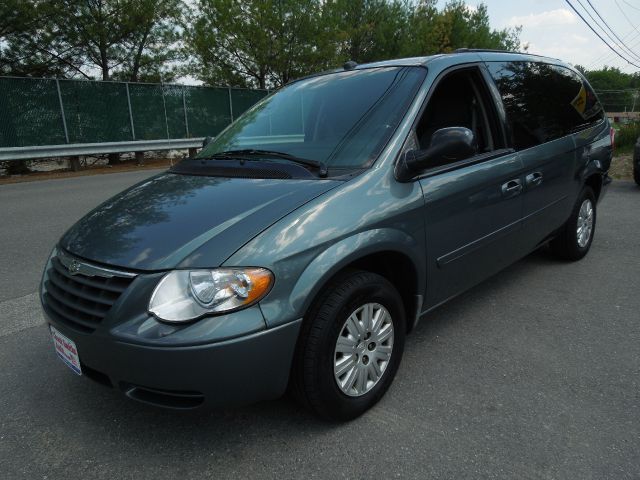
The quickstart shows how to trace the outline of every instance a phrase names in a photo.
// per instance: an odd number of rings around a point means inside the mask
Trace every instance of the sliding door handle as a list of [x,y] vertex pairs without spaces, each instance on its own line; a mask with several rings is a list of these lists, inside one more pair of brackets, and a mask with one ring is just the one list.
[[527,186],[537,186],[541,184],[543,179],[543,176],[541,172],[534,172],[529,174],[525,177],[525,181]]
[[514,196],[518,194],[522,191],[523,187],[519,179],[514,179],[507,182],[502,185],[501,189],[503,196],[508,197]]

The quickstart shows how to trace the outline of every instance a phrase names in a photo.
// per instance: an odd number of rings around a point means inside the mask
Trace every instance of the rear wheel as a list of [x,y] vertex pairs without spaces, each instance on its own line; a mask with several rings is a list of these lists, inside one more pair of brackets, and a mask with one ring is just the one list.
[[640,168],[637,164],[635,165],[634,166],[633,173],[636,184],[640,186]]
[[590,187],[585,186],[582,191],[574,208],[570,217],[562,228],[558,235],[551,242],[551,247],[554,253],[562,259],[574,261],[583,258],[589,251],[594,235],[596,223],[596,200],[593,191]]
[[351,270],[336,278],[311,308],[304,322],[297,348],[292,375],[292,386],[294,394],[308,407],[322,417],[333,420],[347,420],[357,417],[376,403],[384,394],[390,385],[397,371],[403,353],[405,333],[405,316],[402,301],[397,291],[384,277],[370,272]]

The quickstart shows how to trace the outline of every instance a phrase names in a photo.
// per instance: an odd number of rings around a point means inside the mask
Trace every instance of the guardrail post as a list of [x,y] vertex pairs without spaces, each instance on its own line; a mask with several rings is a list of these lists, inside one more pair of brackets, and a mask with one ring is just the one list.
[[80,158],[79,156],[73,156],[69,157],[69,162],[71,170],[75,172],[75,171],[79,171],[81,167]]
[[68,132],[65,115],[64,107],[61,94],[60,84],[58,79],[56,77],[56,86],[59,103],[63,128],[65,137],[65,141],[68,145],[69,141],[69,137]]
[[128,107],[129,114],[130,124],[132,135],[132,140],[136,140],[134,125],[132,110],[130,95],[129,84],[128,82],[125,83],[126,89],[126,91]]

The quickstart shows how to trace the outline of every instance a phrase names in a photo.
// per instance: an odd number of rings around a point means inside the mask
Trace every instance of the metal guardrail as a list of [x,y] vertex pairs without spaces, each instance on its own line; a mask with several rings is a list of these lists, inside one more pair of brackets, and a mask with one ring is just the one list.
[[165,150],[188,149],[201,147],[205,137],[198,138],[134,141],[76,144],[68,144],[41,146],[0,148],[0,161],[36,159],[40,158],[69,157],[87,155]]

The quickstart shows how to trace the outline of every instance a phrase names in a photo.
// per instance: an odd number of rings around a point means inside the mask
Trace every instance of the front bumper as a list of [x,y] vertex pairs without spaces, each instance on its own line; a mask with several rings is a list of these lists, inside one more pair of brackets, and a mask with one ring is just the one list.
[[285,391],[301,320],[292,321],[268,329],[259,305],[182,324],[168,324],[157,320],[146,312],[147,302],[163,273],[131,273],[113,270],[72,256],[66,252],[54,250],[45,268],[40,293],[43,309],[49,323],[75,343],[83,374],[87,377],[117,389],[134,399],[160,406],[175,408],[239,405],[278,397]]
[[48,318],[49,322],[76,344],[84,375],[103,384],[116,388],[132,399],[162,407],[183,409],[202,407],[236,406],[280,397],[286,389],[292,358],[300,326],[301,320],[244,336],[210,344],[176,347],[135,344],[93,333],[80,333]]

